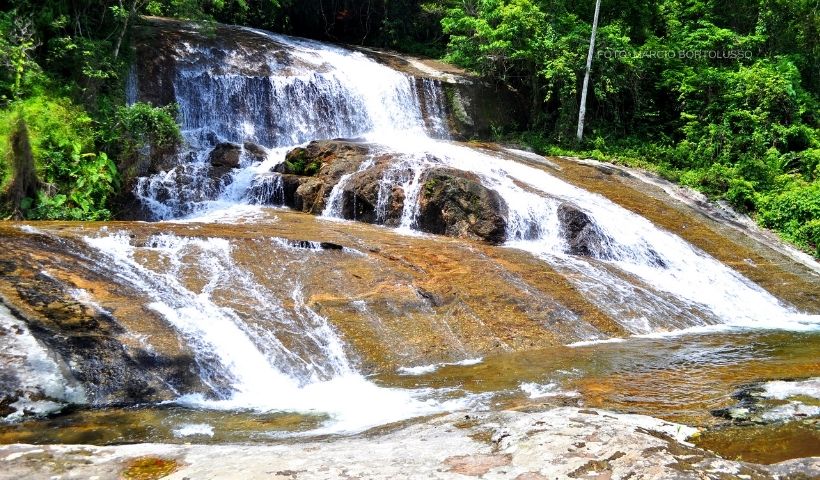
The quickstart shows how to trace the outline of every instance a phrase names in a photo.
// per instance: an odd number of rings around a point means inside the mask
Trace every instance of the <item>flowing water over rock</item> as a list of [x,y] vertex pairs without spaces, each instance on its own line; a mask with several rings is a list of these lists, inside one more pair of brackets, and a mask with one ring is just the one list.
[[[39,371],[43,381],[33,387],[29,369],[9,382],[8,415],[35,411],[17,400],[109,406],[161,402],[169,410],[139,410],[171,435],[237,439],[224,431],[259,420],[272,431],[353,432],[413,417],[530,398],[556,398],[706,425],[709,411],[744,381],[774,380],[788,352],[748,353],[742,347],[761,330],[786,330],[796,344],[807,338],[810,345],[787,377],[818,377],[816,332],[820,327],[820,289],[817,272],[750,238],[733,238],[744,230],[727,227],[624,172],[487,145],[449,140],[455,107],[441,78],[419,78],[387,67],[362,52],[248,29],[228,29],[210,44],[182,31],[169,62],[137,65],[129,90],[131,100],[155,100],[158,87],[146,85],[146,71],[162,81],[180,107],[185,145],[172,155],[162,155],[134,185],[134,194],[153,223],[3,225],[1,296],[12,312],[0,311],[1,328],[18,336],[0,355],[8,363],[25,344],[55,355],[29,354],[27,368]],[[667,413],[696,382],[670,393],[674,379],[689,375],[698,382],[720,383],[679,418]],[[656,381],[662,401],[644,403],[620,397],[614,383],[645,393]],[[665,355],[684,356],[703,354],[707,372],[669,367]],[[759,361],[766,365],[757,376],[728,378],[720,363],[746,369]],[[198,414],[197,408],[240,415],[224,423]],[[90,442],[151,441],[134,432]],[[569,373],[545,379],[545,365],[557,358],[567,358],[547,371]],[[686,333],[708,333],[702,342],[675,338]],[[589,367],[600,353],[610,367]],[[39,441],[41,437],[10,434],[6,438]]]

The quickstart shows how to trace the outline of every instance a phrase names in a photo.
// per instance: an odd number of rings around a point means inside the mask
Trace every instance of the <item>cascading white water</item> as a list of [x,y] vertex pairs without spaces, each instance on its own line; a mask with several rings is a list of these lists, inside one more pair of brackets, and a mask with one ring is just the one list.
[[[397,136],[389,139],[377,137],[373,139],[390,145],[393,150],[417,156],[434,154],[439,164],[478,175],[483,184],[497,191],[508,205],[508,246],[533,252],[559,271],[564,271],[588,297],[634,335],[717,324],[741,327],[811,329],[820,327],[820,316],[804,315],[785,305],[763,289],[679,237],[656,226],[646,219],[623,208],[603,197],[573,186],[539,169],[490,153],[447,142],[420,138],[407,139]],[[566,254],[565,240],[560,234],[556,212],[562,202],[570,202],[582,208],[609,239],[602,259],[591,259]],[[422,185],[411,183],[405,185],[406,199],[417,198]],[[644,282],[638,286],[613,273],[613,269],[635,276]],[[633,314],[622,308],[623,304],[639,308]]]
[[[152,236],[141,245],[135,245],[126,233],[85,238],[86,243],[99,251],[106,269],[153,299],[149,307],[162,315],[181,333],[196,356],[202,378],[212,389],[214,398],[197,395],[182,395],[177,404],[218,409],[251,409],[263,411],[290,411],[329,415],[332,421],[319,432],[356,432],[368,427],[406,418],[464,407],[476,398],[445,401],[434,400],[436,392],[428,390],[410,391],[378,387],[360,375],[346,353],[343,343],[331,325],[305,302],[299,283],[290,284],[290,307],[255,279],[252,273],[237,265],[232,256],[233,248],[227,240],[190,238],[164,234]],[[194,287],[188,285],[190,275],[208,280],[204,285]],[[287,241],[272,239],[279,248],[294,248]],[[244,310],[253,312],[254,319],[243,315]],[[288,346],[279,336],[287,332]],[[157,264],[152,267],[146,261],[149,257]],[[299,251],[318,251],[318,246]]]
[[[176,90],[186,138],[196,151],[194,160],[182,167],[201,179],[189,182],[185,195],[158,200],[156,184],[165,185],[178,171],[142,179],[146,203],[162,218],[172,217],[174,211],[189,212],[191,203],[222,207],[242,203],[269,203],[283,192],[277,175],[262,175],[282,160],[288,147],[310,140],[358,136],[395,154],[393,164],[384,170],[380,185],[375,219],[383,222],[387,200],[395,186],[402,188],[405,197],[399,227],[408,233],[414,229],[423,172],[433,166],[444,166],[477,174],[484,185],[498,192],[507,204],[507,245],[533,252],[573,281],[591,300],[634,335],[718,324],[741,326],[804,328],[818,324],[817,316],[802,316],[751,282],[685,241],[606,199],[570,185],[541,170],[498,155],[430,137],[447,137],[442,85],[431,79],[418,80],[386,67],[360,53],[317,42],[250,30],[255,34],[285,48],[289,56],[285,63],[276,55],[268,59],[268,76],[216,74],[194,61],[206,53],[199,47],[187,45],[179,53]],[[203,202],[202,166],[214,134],[221,141],[262,143],[273,148],[264,162],[253,162],[245,158],[215,202]],[[559,226],[558,207],[568,201],[586,213],[605,238],[597,259],[569,255]],[[340,219],[342,190],[353,173],[344,176],[329,194],[323,216]],[[239,52],[227,52],[225,62],[241,65],[244,60]],[[372,159],[361,164],[360,172],[372,166]]]
[[[270,56],[264,75],[216,72],[193,61],[209,53],[191,44],[180,49],[175,88],[183,119],[183,132],[189,147],[186,161],[169,171],[139,180],[137,194],[158,219],[193,214],[196,221],[212,221],[216,209],[252,203],[275,203],[283,195],[281,177],[270,173],[289,148],[311,140],[358,136],[396,154],[380,180],[376,220],[384,223],[386,204],[393,188],[402,188],[405,198],[398,228],[409,233],[415,226],[424,170],[433,167],[447,167],[474,173],[484,185],[498,192],[507,204],[507,246],[530,251],[558,271],[631,334],[640,335],[691,328],[742,327],[813,329],[820,325],[819,317],[800,314],[733,270],[679,238],[604,198],[563,182],[544,171],[493,153],[448,142],[442,87],[435,80],[419,82],[355,52],[317,42],[252,31],[259,36],[285,48],[289,61]],[[282,308],[282,300],[232,263],[230,244],[219,240],[189,240],[168,236],[153,238],[145,248],[132,245],[126,235],[91,238],[87,241],[115,264],[120,276],[155,298],[152,306],[180,330],[198,354],[204,378],[214,386],[219,398],[188,397],[184,400],[198,406],[329,412],[342,419],[339,428],[348,430],[449,407],[445,404],[419,400],[416,393],[378,388],[361,377],[346,356],[343,345],[329,324],[305,303],[298,285],[293,285],[288,300],[294,308]],[[606,240],[596,258],[570,255],[559,225],[558,210],[567,201],[587,214]],[[253,142],[267,147],[267,159],[253,159],[243,150],[240,166],[216,187],[208,177],[208,153],[215,144],[226,141],[236,143]],[[253,322],[211,296],[227,275],[242,285],[238,293],[254,312],[269,312]],[[210,281],[201,292],[190,289],[179,279],[183,253],[204,269]],[[343,177],[328,195],[323,216],[340,219],[343,188],[353,174]],[[276,338],[276,329],[283,325],[303,333],[305,345],[295,353]],[[166,269],[149,270],[134,255],[145,249],[167,258]],[[244,61],[239,52],[226,52],[222,61],[241,65]],[[374,165],[372,157],[358,168],[362,171]]]
[[[271,50],[282,55],[268,55],[265,66],[256,65],[237,52],[222,52],[224,68],[216,69],[200,60],[213,54],[211,49],[195,45],[181,44],[175,53],[176,73],[174,84],[186,148],[180,155],[181,163],[167,171],[140,179],[134,192],[155,219],[168,219],[196,213],[213,206],[213,202],[238,202],[253,179],[252,174],[272,165],[252,165],[253,170],[244,169],[225,182],[210,178],[209,150],[222,141],[240,144],[251,142],[272,150],[273,156],[281,161],[278,149],[288,149],[316,139],[352,138],[371,133],[399,131],[411,136],[447,136],[446,126],[442,120],[445,109],[439,83],[434,80],[423,80],[419,91],[415,78],[388,68],[360,53],[322,43],[250,29],[242,29],[260,37]],[[129,101],[138,100],[136,77],[131,75],[129,82]],[[248,166],[249,158],[242,152],[243,166]],[[425,124],[424,111],[428,112],[430,127]],[[267,73],[250,74],[246,71]]]
[[333,188],[327,200],[325,208],[322,213],[323,216],[331,218],[341,218],[342,214],[342,199],[343,191],[349,180],[354,174],[365,170],[373,166],[375,160],[372,155],[361,164],[356,172],[343,175],[338,183]]

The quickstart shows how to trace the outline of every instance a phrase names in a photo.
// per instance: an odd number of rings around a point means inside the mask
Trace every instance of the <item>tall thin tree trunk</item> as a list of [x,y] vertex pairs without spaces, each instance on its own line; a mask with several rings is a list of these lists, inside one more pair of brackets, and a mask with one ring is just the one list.
[[21,116],[11,137],[13,177],[8,192],[14,217],[20,219],[23,215],[21,206],[25,198],[33,198],[37,193],[38,181],[26,123]]
[[583,133],[586,109],[587,94],[594,51],[594,47],[597,29],[601,0],[596,0],[596,3],[593,22],[586,66],[586,70],[583,83],[582,90],[577,131],[577,139],[580,143],[583,137]]

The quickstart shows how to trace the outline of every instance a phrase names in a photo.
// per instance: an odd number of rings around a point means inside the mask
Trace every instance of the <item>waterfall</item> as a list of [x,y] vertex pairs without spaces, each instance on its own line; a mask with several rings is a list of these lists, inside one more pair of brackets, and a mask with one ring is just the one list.
[[[316,139],[349,138],[394,132],[423,136],[429,134],[446,138],[446,126],[442,120],[445,109],[440,83],[433,80],[423,81],[420,90],[413,77],[385,67],[362,53],[307,40],[250,29],[241,30],[259,36],[263,48],[271,50],[263,65],[254,64],[258,57],[238,51],[218,52],[223,65],[217,68],[201,59],[215,55],[212,48],[182,43],[175,52],[176,68],[174,88],[182,122],[181,127],[185,145],[176,165],[160,173],[138,179],[135,194],[156,219],[178,218],[212,207],[214,202],[238,200],[234,178],[213,178],[209,156],[210,149],[222,142],[238,144],[249,142],[268,149],[288,149]],[[136,92],[136,75],[130,75],[128,85],[128,92]],[[254,162],[243,152],[241,165],[245,167]],[[131,93],[128,98],[133,101],[139,95]],[[259,174],[259,165],[252,165]]]
[[[126,232],[116,232],[111,234],[85,238],[85,242],[99,252],[101,268],[145,293],[153,300],[147,307],[159,313],[180,332],[195,354],[200,376],[212,388],[213,396],[183,395],[176,403],[193,407],[231,410],[288,411],[330,415],[332,421],[319,432],[327,433],[359,431],[368,427],[415,416],[460,408],[477,399],[436,400],[434,391],[409,391],[378,387],[359,374],[336,330],[305,301],[302,287],[293,279],[283,286],[286,298],[264,287],[250,271],[237,264],[233,246],[226,240],[217,238],[199,239],[158,233],[137,245]],[[271,239],[277,246],[309,253],[319,251],[318,244],[301,248],[281,239]]]
[[[444,92],[439,80],[417,79],[383,65],[361,53],[332,45],[247,29],[277,54],[268,54],[259,74],[249,74],[251,56],[241,51],[222,52],[220,69],[201,61],[209,52],[202,46],[184,45],[178,49],[175,89],[183,120],[183,133],[191,149],[179,167],[139,180],[137,193],[158,218],[172,218],[212,208],[247,203],[283,203],[282,178],[269,172],[289,148],[316,139],[357,136],[380,146],[395,157],[380,179],[376,220],[384,223],[386,204],[394,186],[403,189],[405,198],[398,228],[409,233],[414,231],[424,171],[432,167],[448,167],[475,174],[485,186],[498,192],[507,204],[507,246],[530,251],[571,280],[591,301],[635,335],[690,328],[709,328],[714,324],[752,327],[810,328],[818,323],[817,317],[801,315],[753,283],[685,241],[599,195],[577,188],[539,169],[510,160],[509,156],[467,147],[447,141]],[[577,207],[590,218],[603,241],[590,257],[571,256],[559,225],[559,207],[566,202]],[[243,153],[239,167],[218,185],[207,178],[209,147],[224,141],[236,143],[255,142],[269,148],[265,161],[255,161]],[[342,218],[342,192],[355,172],[344,175],[329,193],[323,215],[330,218]],[[359,166],[359,173],[373,166],[373,157]]]
[[[819,317],[800,313],[730,268],[675,235],[603,197],[566,183],[545,171],[510,159],[510,155],[470,148],[448,140],[444,87],[434,79],[418,80],[383,65],[358,52],[326,44],[246,29],[271,51],[260,66],[251,63],[260,58],[239,50],[218,52],[219,66],[202,61],[215,53],[199,45],[182,44],[175,53],[178,67],[174,84],[186,145],[174,166],[138,180],[136,194],[157,219],[209,220],[208,212],[250,204],[281,204],[285,201],[281,175],[272,172],[288,150],[311,140],[357,136],[392,154],[392,163],[382,170],[375,219],[385,224],[388,198],[395,187],[404,191],[403,211],[396,225],[401,232],[415,234],[424,172],[433,167],[445,167],[473,173],[483,185],[499,193],[507,204],[507,247],[526,250],[563,275],[588,299],[632,335],[651,335],[672,331],[738,327],[755,328],[817,329]],[[86,239],[121,278],[154,298],[151,307],[175,326],[193,347],[203,379],[213,388],[214,398],[190,397],[181,400],[202,407],[331,412],[344,430],[449,408],[448,404],[412,393],[376,387],[361,376],[332,325],[306,302],[300,285],[293,283],[287,293],[268,291],[235,261],[233,246],[225,240],[189,239],[160,234],[137,246],[125,233]],[[589,217],[602,241],[590,256],[571,255],[559,221],[562,205],[570,204]],[[325,218],[342,218],[342,194],[351,177],[374,166],[373,155],[356,172],[345,174],[326,196]],[[230,172],[214,179],[211,149],[226,142],[237,145],[238,162]],[[192,274],[186,265],[194,265],[205,284],[194,289],[186,278]],[[298,344],[285,344],[277,334],[283,330],[300,333]],[[146,255],[163,259],[151,268],[143,262]],[[233,286],[230,294],[224,294],[226,282]],[[587,340],[604,340],[592,332]]]

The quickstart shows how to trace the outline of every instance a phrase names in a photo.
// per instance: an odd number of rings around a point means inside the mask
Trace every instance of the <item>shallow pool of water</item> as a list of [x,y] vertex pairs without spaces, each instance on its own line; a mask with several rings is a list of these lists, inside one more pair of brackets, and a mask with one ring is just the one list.
[[[560,347],[500,355],[473,361],[380,373],[370,378],[381,386],[410,389],[437,389],[452,397],[483,394],[485,399],[474,408],[543,408],[570,404],[648,415],[706,429],[695,442],[726,457],[766,463],[819,453],[818,424],[801,418],[793,422],[738,427],[710,412],[736,404],[738,400],[732,396],[740,389],[761,382],[784,379],[804,379],[820,376],[820,333],[742,331],[729,333],[692,335],[663,338],[634,338],[615,343],[604,343],[575,347]],[[113,444],[145,442],[244,443],[270,442],[299,438],[320,427],[329,418],[285,412],[209,411],[168,405],[115,409],[77,409],[45,418],[0,427],[0,442]]]

